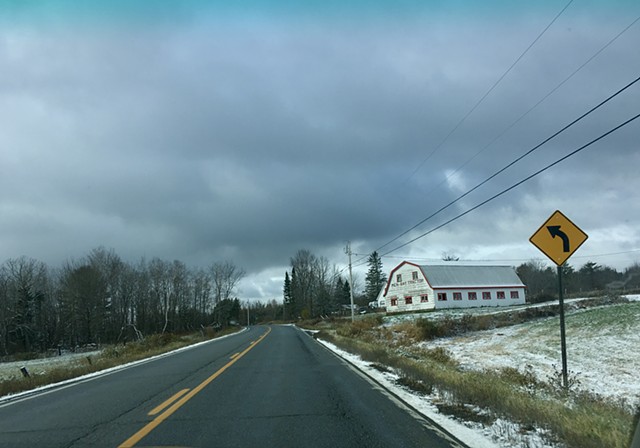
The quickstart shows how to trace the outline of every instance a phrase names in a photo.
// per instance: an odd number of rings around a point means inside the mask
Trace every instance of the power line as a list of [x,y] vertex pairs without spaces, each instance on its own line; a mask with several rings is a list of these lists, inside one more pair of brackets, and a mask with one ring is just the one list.
[[613,128],[586,144],[580,147],[550,164],[500,192],[473,207],[426,232],[395,248],[381,255],[384,256],[410,244],[442,228],[451,223],[499,197],[556,165],[576,154],[623,127],[640,117],[640,113]]
[[[496,259],[492,258],[478,259],[466,258],[459,261],[461,262],[519,262],[532,260],[537,261],[539,260],[546,261],[546,259],[542,257],[526,257],[524,258],[498,258]],[[640,252],[640,249],[633,249],[624,251],[607,253],[586,255],[573,255],[572,259],[580,258],[583,259],[592,259],[610,256],[621,255]],[[385,255],[379,257],[389,259],[401,259],[405,260],[409,258],[418,261],[424,261],[443,262],[441,258],[405,256]],[[352,254],[358,256],[363,254]]]
[[603,254],[587,255],[574,255],[573,254],[572,259],[579,258],[585,259],[592,258],[598,258],[608,256],[620,255],[638,252],[640,252],[640,249],[632,249],[634,250],[629,250],[625,251],[608,253]]
[[[432,191],[436,189],[468,164],[505,134],[548,98],[552,95],[619,38],[640,20],[639,16],[612,38],[582,64],[578,67],[568,76],[551,90],[535,104],[505,129],[489,143],[453,172],[446,177],[443,181],[430,191]],[[467,195],[482,185],[482,183],[466,193],[409,229],[378,248],[374,251],[378,251],[405,235]],[[519,57],[498,81],[499,82],[513,67],[568,7],[572,1],[570,1],[525,51]],[[474,107],[458,124],[450,133],[451,135],[495,87],[497,82]],[[411,175],[409,178],[413,176],[435,151],[443,144],[450,135],[448,135]],[[508,166],[493,175],[494,177],[506,169],[512,164],[516,163],[537,148],[534,149],[517,159]],[[358,266],[362,265],[362,262],[367,256],[354,261],[354,265]],[[611,99],[621,91],[604,101],[603,103]],[[631,86],[626,86],[623,90]],[[588,111],[587,115],[593,111]],[[602,103],[596,107],[600,107]]]
[[375,251],[378,251],[392,243],[448,208],[497,176],[512,166],[538,149],[545,144],[583,119],[608,102],[632,86],[640,80],[638,76],[636,79],[629,83],[571,122],[514,160],[472,188],[456,198],[416,224],[380,247]]
[[553,24],[564,12],[574,0],[570,0],[564,7],[553,19],[539,34],[511,65],[489,89],[475,104],[434,148],[420,164],[416,167],[407,180],[411,179],[434,154],[438,151],[467,119],[480,105],[508,74]]
[[498,135],[465,162],[448,175],[436,186],[427,192],[428,193],[437,189],[466,166],[484,151],[490,147],[530,113],[546,100],[600,54],[618,39],[623,34],[640,20],[640,15],[626,27],[610,40],[595,53],[590,57],[581,65],[562,81],[552,89],[536,103],[508,126]]

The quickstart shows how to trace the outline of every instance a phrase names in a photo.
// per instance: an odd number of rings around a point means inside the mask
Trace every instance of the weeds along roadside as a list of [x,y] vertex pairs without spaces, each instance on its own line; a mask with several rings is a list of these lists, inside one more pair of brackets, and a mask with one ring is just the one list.
[[85,357],[76,359],[63,366],[55,367],[40,366],[29,373],[29,377],[17,377],[0,381],[0,397],[75,378],[88,374],[169,352],[183,347],[207,340],[213,339],[239,331],[240,327],[233,327],[216,332],[211,331],[203,335],[201,333],[185,335],[177,335],[169,333],[150,335],[140,341],[106,346],[98,356],[89,355]]
[[443,321],[440,325],[424,318],[413,322],[404,322],[391,328],[381,326],[382,318],[378,316],[356,321],[352,323],[335,321],[331,326],[323,325],[316,337],[330,342],[344,350],[357,355],[379,370],[391,369],[400,376],[398,383],[428,396],[437,391],[437,396],[447,398],[435,404],[443,412],[465,420],[488,424],[500,418],[516,422],[523,428],[540,428],[550,432],[554,440],[569,447],[588,448],[628,447],[634,417],[628,411],[598,397],[575,391],[565,392],[555,384],[539,381],[531,371],[509,368],[496,371],[478,371],[462,370],[443,348],[417,350],[415,342],[431,339],[450,332],[452,321]]

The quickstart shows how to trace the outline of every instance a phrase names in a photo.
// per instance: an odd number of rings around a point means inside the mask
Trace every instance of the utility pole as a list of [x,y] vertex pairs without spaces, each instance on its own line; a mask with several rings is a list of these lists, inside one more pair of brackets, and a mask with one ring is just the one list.
[[354,312],[353,285],[352,268],[352,263],[351,258],[352,254],[351,250],[350,243],[348,240],[345,252],[348,256],[349,262],[348,267],[349,265],[349,277],[350,295],[351,313],[351,317],[352,323],[355,319]]

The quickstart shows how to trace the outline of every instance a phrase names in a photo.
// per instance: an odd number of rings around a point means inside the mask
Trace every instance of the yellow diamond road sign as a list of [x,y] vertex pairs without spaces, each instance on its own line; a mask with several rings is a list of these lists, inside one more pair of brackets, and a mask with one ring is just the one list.
[[560,266],[587,240],[588,236],[564,215],[560,211],[556,211],[550,217],[530,238],[530,242],[533,244],[555,263]]

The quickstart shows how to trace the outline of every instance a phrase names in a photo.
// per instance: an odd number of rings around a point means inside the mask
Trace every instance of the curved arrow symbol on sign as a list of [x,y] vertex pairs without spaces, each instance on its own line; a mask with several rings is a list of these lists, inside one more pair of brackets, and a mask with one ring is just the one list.
[[554,238],[557,236],[562,239],[563,243],[563,252],[567,253],[570,252],[570,245],[569,238],[564,232],[560,230],[561,226],[547,226],[547,228],[552,238]]

